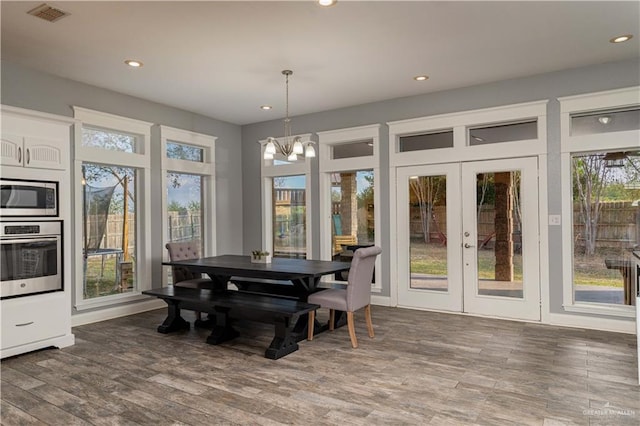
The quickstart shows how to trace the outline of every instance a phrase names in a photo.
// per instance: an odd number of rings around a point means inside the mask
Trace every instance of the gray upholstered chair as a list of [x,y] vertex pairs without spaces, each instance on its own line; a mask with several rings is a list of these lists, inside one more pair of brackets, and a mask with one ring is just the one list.
[[[193,288],[213,288],[213,280],[206,278],[202,278],[201,274],[197,274],[185,268],[172,266],[172,270],[173,286]],[[174,261],[194,259],[200,258],[200,245],[199,241],[188,241],[186,242],[175,242],[167,243],[165,247],[167,248],[170,260]],[[196,312],[197,320],[201,320],[201,316],[200,312]]]
[[[354,318],[354,312],[364,307],[369,337],[374,337],[370,308],[372,276],[376,257],[382,252],[381,248],[376,246],[361,248],[355,251],[351,264],[348,277],[348,284],[346,289],[326,289],[308,296],[308,303],[317,304],[330,310],[329,330],[333,330],[335,325],[335,310],[347,311],[347,323],[350,337],[353,348],[357,348],[358,344],[355,333]],[[308,340],[312,340],[314,331],[315,311],[311,311],[309,315]]]

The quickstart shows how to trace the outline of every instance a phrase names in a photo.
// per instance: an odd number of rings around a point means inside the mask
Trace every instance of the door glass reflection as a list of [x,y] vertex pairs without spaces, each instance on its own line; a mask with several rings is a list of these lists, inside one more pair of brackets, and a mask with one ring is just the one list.
[[477,248],[478,295],[484,295],[517,298],[523,298],[522,261],[521,204],[521,171],[507,171],[506,172],[480,173],[476,175],[477,188],[476,192]]
[[410,288],[438,291],[448,291],[447,250],[446,221],[446,175],[437,176],[419,176],[411,177],[409,181],[409,205],[410,263]]

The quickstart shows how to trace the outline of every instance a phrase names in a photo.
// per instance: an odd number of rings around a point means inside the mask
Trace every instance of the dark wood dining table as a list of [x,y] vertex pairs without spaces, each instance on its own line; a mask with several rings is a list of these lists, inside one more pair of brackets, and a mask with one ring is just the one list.
[[188,260],[172,261],[164,261],[162,265],[182,267],[197,273],[207,274],[214,282],[216,288],[227,289],[228,283],[233,282],[232,277],[240,281],[244,278],[249,279],[286,281],[291,283],[296,291],[296,295],[300,300],[305,301],[309,295],[317,291],[322,276],[350,270],[350,262],[299,259],[295,258],[273,258],[270,263],[251,263],[251,256],[233,255],[222,255]]
[[[223,255],[187,260],[162,262],[167,266],[182,267],[197,273],[204,273],[212,279],[215,289],[227,291],[229,283],[237,283],[238,288],[243,289],[243,286],[249,286],[247,289],[261,293],[280,295],[285,294],[296,298],[301,301],[306,302],[309,295],[320,290],[319,285],[323,276],[348,271],[351,265],[349,262],[313,260],[294,258],[273,258],[270,263],[252,263],[251,256],[233,255]],[[301,316],[293,330],[301,340],[305,337],[308,323],[308,315]],[[341,326],[346,322],[345,315],[336,311],[336,326]],[[322,332],[329,327],[325,324],[315,324],[316,332]],[[287,283],[290,291],[286,292],[279,291],[286,288]]]

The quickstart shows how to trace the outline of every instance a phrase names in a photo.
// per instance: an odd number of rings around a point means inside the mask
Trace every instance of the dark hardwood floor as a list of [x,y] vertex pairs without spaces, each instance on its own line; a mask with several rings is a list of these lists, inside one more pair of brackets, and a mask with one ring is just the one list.
[[[48,349],[3,360],[1,364],[1,421],[3,425],[49,424],[54,425],[101,425],[342,424],[369,425],[386,424],[483,425],[640,424],[640,388],[637,383],[636,337],[629,335],[374,306],[372,310],[376,338],[368,339],[362,312],[355,315],[360,348],[352,350],[346,327],[317,336],[312,342],[302,341],[298,351],[276,361],[262,357],[273,333],[269,326],[245,321],[237,325],[243,336],[218,347],[203,343],[209,331],[200,329],[163,335],[155,331],[166,315],[164,309],[74,328],[76,345],[62,350]],[[326,312],[319,311],[319,316],[326,320]]]

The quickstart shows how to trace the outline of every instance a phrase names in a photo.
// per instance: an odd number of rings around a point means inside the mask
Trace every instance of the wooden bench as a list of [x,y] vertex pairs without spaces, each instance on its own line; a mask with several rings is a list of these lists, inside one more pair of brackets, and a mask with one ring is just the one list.
[[232,339],[240,334],[231,326],[230,319],[235,318],[243,318],[251,320],[275,324],[275,335],[269,347],[264,354],[266,358],[277,359],[298,350],[298,341],[306,337],[303,331],[294,332],[294,327],[299,317],[321,306],[275,296],[238,291],[219,291],[204,289],[196,289],[170,286],[165,288],[143,291],[143,294],[163,299],[168,304],[168,316],[156,331],[163,333],[168,333],[172,331],[190,329],[190,324],[180,316],[180,310],[184,309],[210,313],[215,316],[215,324],[211,333],[205,341],[209,344],[216,345]]

